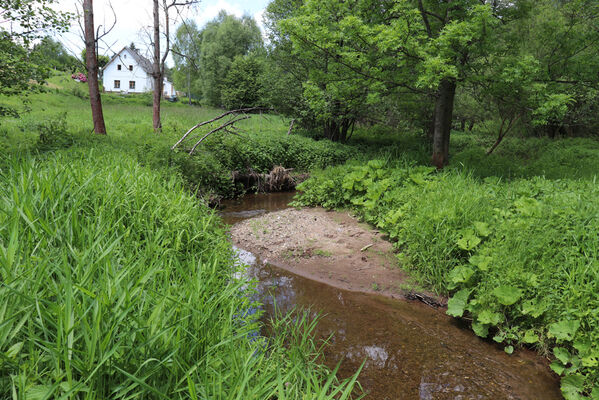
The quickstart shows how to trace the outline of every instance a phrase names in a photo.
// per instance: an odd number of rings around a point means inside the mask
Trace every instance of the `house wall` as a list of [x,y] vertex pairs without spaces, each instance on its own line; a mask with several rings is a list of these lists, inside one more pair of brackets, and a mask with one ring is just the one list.
[[[103,82],[104,90],[109,92],[142,93],[152,90],[151,79],[143,69],[136,62],[130,51],[126,49],[120,53],[121,54],[103,69]],[[135,89],[129,89],[129,81],[135,81]],[[120,88],[115,87],[115,80],[120,80]],[[129,65],[133,65],[133,71],[129,70]],[[121,71],[118,70],[118,65],[121,65]]]
[[172,97],[176,94],[173,86],[170,82],[165,79],[163,86],[163,96],[167,98]]

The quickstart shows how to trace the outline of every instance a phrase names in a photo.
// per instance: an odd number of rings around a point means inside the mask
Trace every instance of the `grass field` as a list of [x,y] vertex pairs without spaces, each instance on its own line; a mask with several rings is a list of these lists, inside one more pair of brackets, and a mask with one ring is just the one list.
[[[0,145],[8,151],[57,149],[72,146],[85,148],[91,144],[105,146],[107,151],[128,152],[141,163],[159,169],[167,167],[180,174],[194,191],[206,198],[230,197],[242,193],[244,188],[231,180],[231,171],[267,173],[275,166],[281,165],[299,172],[343,162],[357,153],[351,146],[315,141],[301,135],[286,136],[289,120],[275,115],[256,115],[237,124],[242,134],[238,136],[222,133],[212,135],[198,148],[193,157],[189,157],[186,151],[196,141],[190,140],[182,145],[179,151],[174,152],[169,149],[190,127],[221,114],[223,110],[164,102],[162,115],[163,133],[153,134],[151,100],[147,94],[126,96],[115,94],[103,95],[104,113],[108,133],[107,137],[91,134],[91,115],[84,84],[74,82],[69,77],[55,76],[49,82],[54,88],[42,93],[29,95],[27,105],[32,111],[19,117],[0,121]],[[5,100],[16,107],[22,106],[17,98],[10,98]],[[207,125],[204,130],[198,130],[196,140],[209,130]],[[38,142],[41,133],[43,143]]]

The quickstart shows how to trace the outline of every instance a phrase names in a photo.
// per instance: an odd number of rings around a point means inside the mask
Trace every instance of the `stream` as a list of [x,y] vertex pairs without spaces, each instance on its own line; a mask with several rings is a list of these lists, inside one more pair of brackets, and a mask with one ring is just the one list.
[[[532,351],[520,350],[509,356],[495,343],[477,338],[466,324],[448,316],[444,312],[417,302],[390,299],[382,296],[347,291],[306,279],[260,261],[251,253],[252,249],[241,249],[242,260],[251,265],[247,273],[258,280],[258,292],[267,316],[273,312],[275,300],[279,309],[284,312],[296,307],[309,308],[323,315],[316,330],[316,339],[325,339],[332,335],[329,346],[325,348],[325,359],[328,366],[333,367],[342,360],[339,376],[343,378],[351,376],[366,359],[359,381],[367,394],[366,399],[378,400],[413,399],[538,399],[542,400],[561,399],[558,378],[549,370],[547,362]],[[242,199],[225,202],[221,215],[226,223],[231,224],[269,212],[286,208],[295,193],[271,193],[246,196]]]

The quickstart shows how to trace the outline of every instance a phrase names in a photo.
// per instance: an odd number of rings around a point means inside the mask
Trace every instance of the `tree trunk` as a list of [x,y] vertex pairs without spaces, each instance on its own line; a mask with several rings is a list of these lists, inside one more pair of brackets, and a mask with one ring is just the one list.
[[189,67],[188,65],[187,76],[187,83],[188,101],[188,105],[192,106],[191,105],[192,103],[191,99],[190,82],[190,74]]
[[98,73],[98,66],[96,53],[93,10],[93,0],[83,0],[84,26],[84,32],[86,48],[86,65],[88,74],[87,78],[90,97],[90,102],[95,133],[106,135],[106,129],[104,121],[100,94],[99,90]]
[[159,14],[159,0],[153,0],[153,28],[154,38],[153,75],[153,127],[155,132],[161,132],[160,104],[162,93],[162,77],[160,65],[160,33],[159,29],[160,25]]
[[432,164],[441,170],[449,161],[449,146],[456,86],[455,80],[451,79],[443,79],[440,84],[436,101],[435,107],[433,139],[433,145]]

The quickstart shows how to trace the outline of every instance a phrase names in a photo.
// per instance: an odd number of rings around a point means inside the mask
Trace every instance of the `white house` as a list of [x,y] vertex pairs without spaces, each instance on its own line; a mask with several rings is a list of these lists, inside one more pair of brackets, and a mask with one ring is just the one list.
[[[103,82],[104,90],[108,92],[133,93],[141,93],[153,90],[153,82],[152,75],[153,67],[151,62],[140,54],[136,49],[132,49],[128,47],[124,47],[121,51],[114,55],[108,63],[103,67]],[[175,91],[173,85],[164,77],[163,92],[164,98],[169,98],[175,96]]]

